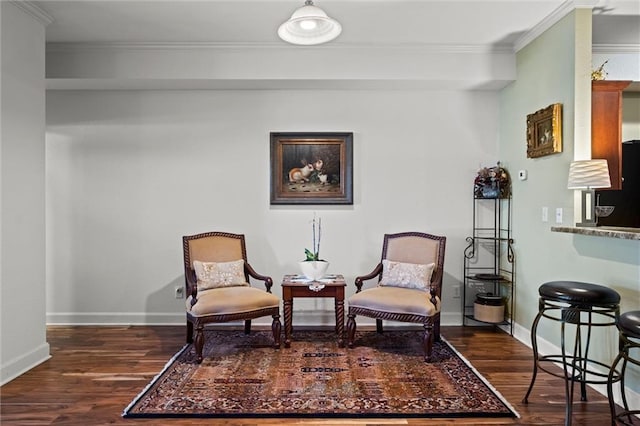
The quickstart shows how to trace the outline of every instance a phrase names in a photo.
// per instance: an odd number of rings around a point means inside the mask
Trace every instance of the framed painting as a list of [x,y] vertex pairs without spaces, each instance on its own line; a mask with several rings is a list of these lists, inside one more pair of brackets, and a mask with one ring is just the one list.
[[353,133],[341,132],[271,132],[270,137],[271,177],[271,204],[353,204]]
[[562,104],[556,103],[527,116],[527,158],[535,158],[551,154],[562,152]]

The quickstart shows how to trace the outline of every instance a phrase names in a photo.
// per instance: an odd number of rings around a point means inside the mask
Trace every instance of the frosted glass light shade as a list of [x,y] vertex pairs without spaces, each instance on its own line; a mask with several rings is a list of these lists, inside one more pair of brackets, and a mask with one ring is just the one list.
[[587,160],[575,161],[570,164],[568,183],[568,189],[582,189],[586,188],[590,189],[597,188],[610,188],[611,184],[610,180],[607,160],[603,159],[595,159],[591,160]]
[[280,25],[278,32],[279,37],[283,40],[290,43],[300,45],[315,45],[324,43],[333,40],[341,33],[342,29],[341,25],[335,20],[329,17],[323,10],[318,7],[314,6],[312,0],[306,0],[305,5],[295,11],[289,20]]

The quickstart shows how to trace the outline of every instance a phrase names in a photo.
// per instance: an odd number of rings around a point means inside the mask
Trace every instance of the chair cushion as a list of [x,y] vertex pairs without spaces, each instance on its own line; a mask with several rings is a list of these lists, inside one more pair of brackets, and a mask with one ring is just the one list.
[[383,269],[382,278],[380,282],[380,286],[389,286],[413,289],[418,289],[424,291],[428,291],[430,284],[432,274],[435,267],[435,263],[423,264],[406,263],[382,259]]
[[263,290],[247,286],[248,287],[227,287],[205,290],[197,294],[197,301],[195,305],[191,306],[191,295],[186,299],[186,309],[194,316],[220,315],[241,313],[274,307],[279,307],[280,301],[278,297]]
[[553,281],[542,284],[539,288],[539,295],[544,299],[552,300],[574,304],[589,306],[618,305],[620,301],[620,295],[614,290],[602,285],[583,282],[571,281]]
[[367,289],[355,294],[348,299],[348,303],[349,307],[358,307],[386,313],[411,314],[430,317],[440,312],[441,305],[439,298],[436,297],[436,306],[430,300],[430,294],[422,290],[380,286]]
[[235,261],[225,262],[202,262],[197,260],[193,260],[193,264],[197,280],[197,287],[199,291],[215,288],[241,286],[248,286],[244,272],[244,260],[240,259]]
[[618,328],[621,332],[629,337],[636,339],[640,338],[640,311],[630,311],[624,313],[620,315],[618,324]]

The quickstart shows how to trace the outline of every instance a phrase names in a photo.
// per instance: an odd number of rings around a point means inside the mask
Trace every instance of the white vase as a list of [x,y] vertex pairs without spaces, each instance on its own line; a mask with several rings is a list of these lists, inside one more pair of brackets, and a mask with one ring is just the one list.
[[301,272],[306,278],[314,281],[318,280],[324,276],[329,266],[329,262],[325,261],[301,261],[299,263]]

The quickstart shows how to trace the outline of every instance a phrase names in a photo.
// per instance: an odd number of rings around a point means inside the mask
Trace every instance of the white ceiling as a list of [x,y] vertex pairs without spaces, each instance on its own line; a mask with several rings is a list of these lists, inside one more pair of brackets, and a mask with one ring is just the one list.
[[[276,36],[277,27],[297,8],[303,5],[303,0],[227,0],[189,1],[185,0],[125,1],[120,0],[100,1],[84,0],[68,1],[47,0],[32,2],[51,16],[54,20],[46,29],[47,42],[128,43],[218,43],[241,44],[283,44]],[[343,24],[343,33],[331,44],[365,46],[428,45],[509,47],[558,9],[574,3],[563,0],[318,0],[314,3]],[[640,15],[640,0],[582,0],[583,4],[597,2],[595,13],[609,17],[617,15]],[[630,21],[631,37],[640,37],[640,27],[635,20]],[[609,34],[609,30],[599,30],[606,38],[619,40],[623,36]]]

